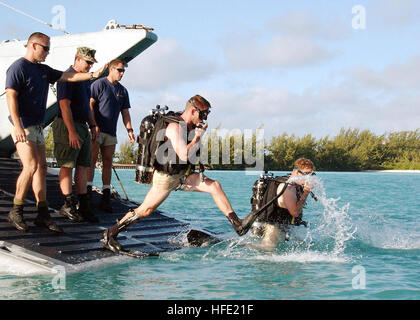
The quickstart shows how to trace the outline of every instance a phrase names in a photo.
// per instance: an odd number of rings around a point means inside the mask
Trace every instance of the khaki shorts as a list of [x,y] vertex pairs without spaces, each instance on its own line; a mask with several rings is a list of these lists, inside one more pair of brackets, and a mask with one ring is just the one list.
[[155,187],[160,190],[166,191],[170,191],[183,190],[183,186],[187,177],[185,174],[186,172],[185,170],[180,172],[180,173],[173,175],[169,175],[163,172],[157,171],[155,169],[153,176],[153,187]]
[[78,122],[74,122],[75,128],[77,133],[81,139],[80,143],[81,149],[73,149],[69,144],[68,130],[62,118],[56,118],[52,125],[54,141],[54,155],[57,161],[58,167],[75,168],[78,166],[87,167],[91,167],[91,136],[87,124]]
[[108,146],[117,145],[118,143],[117,137],[115,137],[109,134],[101,132],[99,136],[98,138],[97,136],[96,143],[97,143],[101,146]]
[[[29,127],[24,129],[24,131],[26,135],[27,140],[32,142],[40,146],[45,146],[45,140],[42,126],[31,126]],[[11,124],[10,125],[10,130],[12,138],[15,144],[17,143],[17,140],[15,135],[14,130],[15,127]]]

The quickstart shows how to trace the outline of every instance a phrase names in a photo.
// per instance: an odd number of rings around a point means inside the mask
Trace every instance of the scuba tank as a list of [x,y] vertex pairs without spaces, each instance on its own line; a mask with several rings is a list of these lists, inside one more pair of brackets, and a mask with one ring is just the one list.
[[255,181],[255,182],[252,189],[252,196],[250,200],[250,202],[252,206],[252,211],[254,212],[258,210],[265,204],[264,197],[265,194],[267,189],[268,184],[268,180],[272,180],[273,179],[273,175],[272,173],[268,174],[266,170],[265,174],[261,174],[259,179]]
[[151,156],[150,151],[150,140],[153,135],[156,123],[159,118],[163,116],[168,109],[168,107],[161,108],[158,104],[156,108],[151,110],[149,115],[144,118],[141,123],[140,128],[140,133],[137,139],[137,143],[139,144],[137,161],[135,178],[135,182],[148,185],[152,183],[153,177],[153,173],[154,169],[150,165]]
[[[277,190],[279,185],[287,182],[289,176],[274,177],[274,174],[266,172],[262,174],[259,179],[255,181],[252,191],[253,192],[250,200],[252,207],[252,212],[255,212],[261,209],[278,196]],[[274,202],[271,205],[264,209],[257,219],[256,221],[261,222],[275,223],[283,225],[292,225],[297,226],[302,225],[306,226],[306,222],[302,220],[302,212],[298,218],[292,217],[287,209],[278,207]],[[296,189],[296,194],[298,200],[303,192],[303,187],[301,187]]]

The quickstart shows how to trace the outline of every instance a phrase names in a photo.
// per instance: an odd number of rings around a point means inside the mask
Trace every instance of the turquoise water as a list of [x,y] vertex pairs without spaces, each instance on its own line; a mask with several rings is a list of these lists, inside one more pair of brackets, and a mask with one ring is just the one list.
[[[250,247],[259,241],[248,235],[242,238],[237,237],[225,217],[220,213],[209,195],[193,193],[175,192],[159,207],[168,215],[189,222],[196,226],[223,234],[225,241],[210,247],[202,248],[186,247],[180,250],[163,254],[159,257],[140,260],[122,259],[118,264],[96,265],[66,276],[64,289],[53,289],[51,276],[0,276],[0,299],[248,299],[420,299],[420,274],[419,270],[420,239],[419,220],[420,198],[420,173],[341,173],[319,172],[315,190],[320,201],[309,200],[303,218],[311,224],[308,228],[298,227],[293,230],[290,241],[279,245],[273,252]],[[239,216],[244,216],[250,209],[251,187],[258,176],[237,172],[207,171],[209,177],[219,180]],[[148,188],[134,183],[134,171],[119,169],[118,173],[130,198],[141,202]],[[123,194],[117,180],[113,176],[113,184],[119,192]],[[99,185],[98,174],[94,181]]]

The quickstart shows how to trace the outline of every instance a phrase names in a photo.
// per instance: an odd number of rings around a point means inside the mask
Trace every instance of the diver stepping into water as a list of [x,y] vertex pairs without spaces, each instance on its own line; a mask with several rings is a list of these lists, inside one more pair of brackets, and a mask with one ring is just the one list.
[[317,200],[316,196],[310,190],[314,187],[306,177],[315,175],[315,166],[310,159],[300,158],[295,161],[293,171],[289,176],[276,177],[264,175],[254,183],[253,191],[253,195],[251,199],[252,206],[252,210],[259,213],[252,230],[253,234],[262,237],[261,247],[268,248],[274,248],[278,242],[288,241],[288,232],[291,226],[297,226],[302,225],[307,226],[306,222],[302,220],[304,207],[308,196],[311,195],[314,200]]
[[[210,112],[211,105],[207,100],[199,95],[196,95],[187,102],[185,110],[181,113],[172,113],[170,117],[163,117],[156,121],[152,142],[164,140],[159,145],[154,146],[156,150],[165,143],[166,150],[161,159],[167,159],[170,152],[176,157],[175,161],[155,161],[152,186],[141,205],[135,209],[131,209],[123,218],[110,228],[104,231],[102,241],[105,247],[114,252],[118,252],[122,249],[116,238],[119,232],[131,225],[148,216],[168,197],[171,192],[179,190],[188,191],[202,192],[211,194],[216,205],[231,223],[238,235],[244,235],[250,228],[256,217],[252,214],[242,220],[238,218],[232,207],[219,182],[206,177],[201,173],[191,172],[192,165],[188,161],[188,154],[193,147],[200,142],[201,138],[209,124],[202,125]],[[157,139],[156,135],[163,132],[159,129],[164,129],[164,139]],[[187,137],[193,136],[192,140],[188,141]]]

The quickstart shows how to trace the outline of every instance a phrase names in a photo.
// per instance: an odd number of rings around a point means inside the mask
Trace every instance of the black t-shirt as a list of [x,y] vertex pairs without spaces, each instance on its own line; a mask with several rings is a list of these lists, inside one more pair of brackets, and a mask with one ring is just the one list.
[[49,84],[53,84],[61,78],[63,72],[54,69],[44,64],[37,63],[33,63],[24,58],[20,58],[11,65],[7,71],[6,76],[6,89],[9,88],[16,90],[18,93],[18,108],[21,121],[24,128],[35,125],[42,125],[44,121],[49,88]]
[[[90,115],[90,108],[89,104],[90,100],[90,80],[80,82],[64,82],[58,83],[57,88],[58,101],[64,99],[68,99],[71,101],[70,106],[72,112],[73,120],[81,122],[88,122]],[[66,70],[66,72],[77,72],[71,67]],[[57,115],[62,116],[61,108],[60,107]]]
[[118,82],[113,84],[105,77],[94,82],[91,86],[91,97],[97,101],[94,107],[94,111],[95,119],[101,132],[116,136],[118,119],[120,114],[123,109],[130,109],[129,95],[125,87]]

